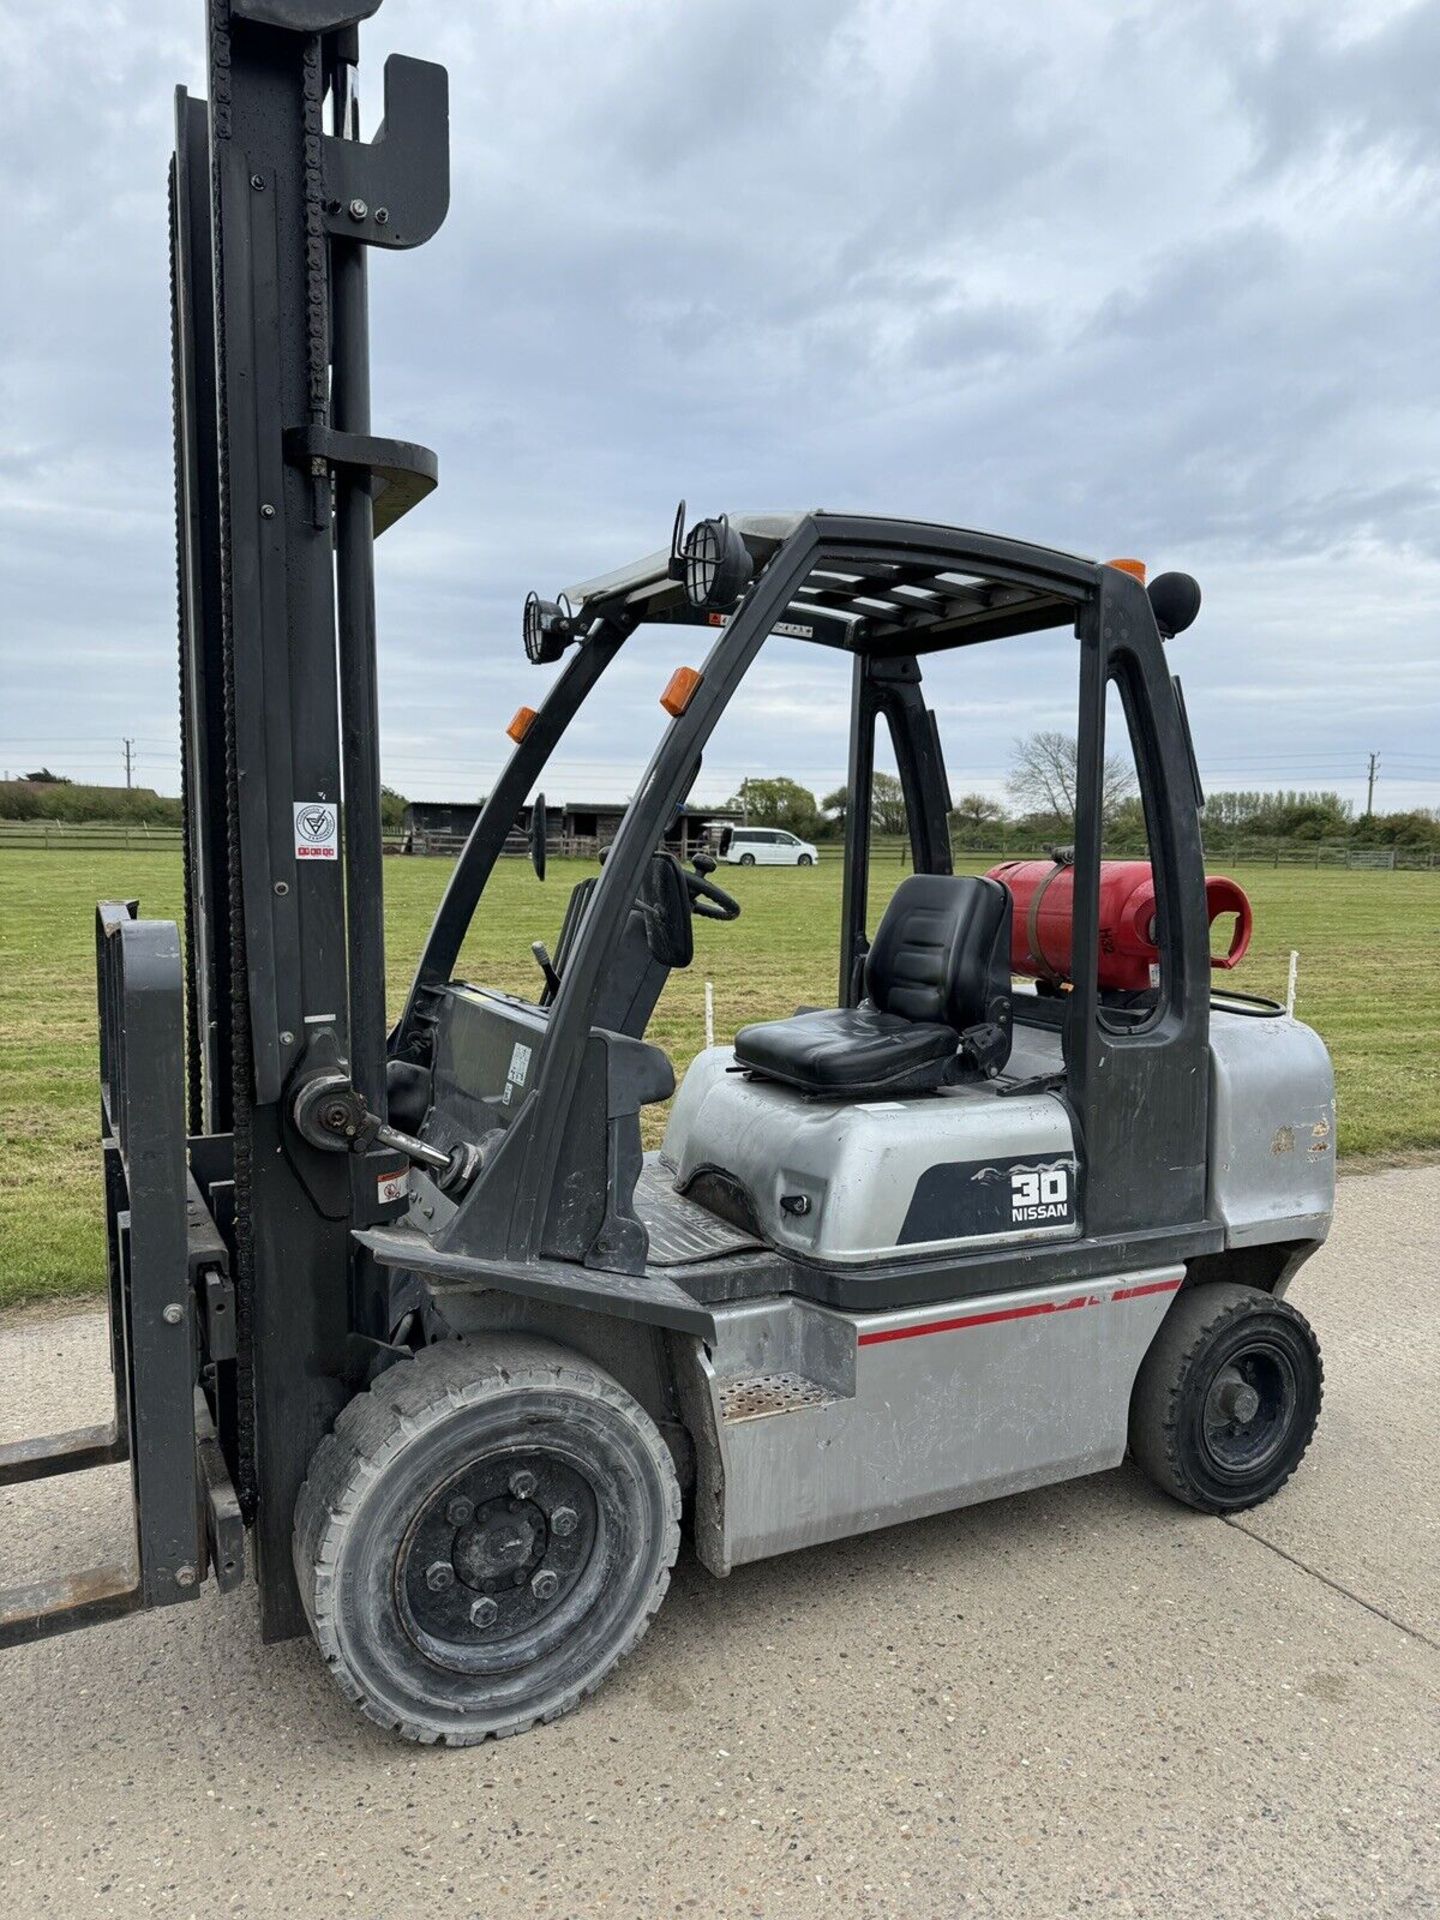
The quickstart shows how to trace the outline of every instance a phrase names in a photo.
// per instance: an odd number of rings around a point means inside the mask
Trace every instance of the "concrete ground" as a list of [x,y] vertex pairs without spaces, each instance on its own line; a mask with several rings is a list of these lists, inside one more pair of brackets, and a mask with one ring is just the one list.
[[[369,1729],[340,1702],[308,1642],[262,1647],[249,1590],[0,1656],[0,1882],[18,1915],[708,1916],[1059,1916],[1414,1916],[1440,1913],[1440,1388],[1440,1168],[1348,1179],[1332,1243],[1295,1285],[1327,1352],[1327,1397],[1318,1439],[1297,1478],[1272,1504],[1232,1525],[1169,1505],[1129,1469],[748,1569],[715,1583],[685,1554],[669,1598],[638,1654],[577,1715],[523,1739],[459,1753],[416,1752]],[[13,1323],[0,1334],[0,1437],[92,1419],[102,1408],[102,1322],[90,1315]],[[108,1558],[124,1538],[124,1481],[113,1471],[0,1495],[0,1580]]]

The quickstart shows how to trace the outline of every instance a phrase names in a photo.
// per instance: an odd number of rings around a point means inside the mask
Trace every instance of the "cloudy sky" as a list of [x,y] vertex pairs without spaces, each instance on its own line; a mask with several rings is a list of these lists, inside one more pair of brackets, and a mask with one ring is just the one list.
[[[1194,571],[1206,590],[1201,622],[1174,646],[1210,786],[1330,786],[1363,799],[1367,755],[1380,753],[1379,805],[1440,805],[1440,511],[1436,474],[1440,5],[1326,0],[755,0],[389,0],[363,33],[369,133],[386,51],[438,58],[451,69],[453,189],[449,222],[425,249],[373,262],[375,427],[437,447],[441,489],[378,549],[385,777],[410,794],[462,798],[484,790],[502,758],[504,721],[545,683],[520,657],[520,602],[664,544],[673,512],[812,505],[911,514]],[[45,762],[81,778],[119,778],[124,737],[137,741],[137,780],[175,791],[173,581],[164,174],[175,82],[203,92],[201,0],[0,0],[0,165],[9,190],[0,329],[0,772]],[[700,792],[718,799],[746,773],[790,772],[822,791],[843,772],[843,682],[837,663],[781,647],[713,744]],[[1015,735],[1070,716],[1074,673],[1065,647],[1011,647],[952,662],[934,678],[955,788],[1001,789]],[[660,723],[654,696],[694,636],[643,636],[549,782],[552,799],[625,795]]]

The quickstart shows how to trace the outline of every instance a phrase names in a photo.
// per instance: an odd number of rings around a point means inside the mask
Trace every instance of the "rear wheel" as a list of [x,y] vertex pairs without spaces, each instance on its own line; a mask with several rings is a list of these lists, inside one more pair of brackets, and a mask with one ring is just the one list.
[[444,1344],[393,1367],[350,1403],[314,1456],[295,1511],[294,1559],[302,1596],[319,1647],[340,1689],[370,1718],[416,1741],[464,1745],[554,1719],[576,1705],[641,1638],[665,1593],[678,1545],[679,1489],[669,1452],[649,1416],[610,1376],[561,1348],[519,1336]]
[[1221,1282],[1180,1293],[1142,1364],[1132,1396],[1129,1443],[1134,1458],[1156,1485],[1182,1502],[1211,1513],[1237,1512],[1265,1501],[1288,1480],[1306,1452],[1318,1420],[1323,1390],[1323,1370],[1317,1338],[1299,1311],[1257,1289]]
[[739,856],[738,865],[752,867],[756,865],[756,860],[754,854],[746,851]]

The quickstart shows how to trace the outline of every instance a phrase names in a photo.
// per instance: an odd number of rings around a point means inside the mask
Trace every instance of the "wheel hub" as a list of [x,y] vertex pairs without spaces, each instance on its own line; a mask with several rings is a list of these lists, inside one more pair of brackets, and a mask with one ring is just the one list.
[[555,1455],[511,1449],[475,1462],[428,1498],[412,1523],[395,1564],[399,1613],[411,1637],[428,1656],[447,1664],[483,1656],[506,1665],[505,1643],[520,1645],[574,1596],[597,1545],[599,1508],[588,1478],[567,1459]]
[[1217,1372],[1204,1399],[1203,1446],[1215,1471],[1229,1478],[1254,1473],[1283,1446],[1296,1409],[1296,1384],[1292,1366],[1282,1351],[1265,1342],[1235,1352]]
[[472,1590],[486,1591],[539,1563],[548,1539],[547,1515],[531,1502],[493,1500],[477,1511],[473,1522],[456,1530],[450,1557],[459,1580]]
[[1218,1395],[1220,1409],[1228,1421],[1240,1425],[1245,1425],[1253,1421],[1260,1408],[1261,1402],[1259,1393],[1252,1385],[1243,1381],[1225,1382]]

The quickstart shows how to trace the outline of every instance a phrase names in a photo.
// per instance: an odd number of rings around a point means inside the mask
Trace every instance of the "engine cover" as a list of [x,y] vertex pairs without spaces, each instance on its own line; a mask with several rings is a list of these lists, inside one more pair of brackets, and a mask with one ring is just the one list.
[[903,1248],[908,1252],[1071,1237],[1079,1231],[1078,1173],[1070,1114],[1058,1096],[1046,1092],[1002,1097],[994,1083],[967,1084],[921,1096],[850,1103],[818,1100],[737,1071],[731,1048],[714,1048],[695,1058],[675,1100],[661,1155],[683,1193],[702,1175],[718,1175],[745,1196],[760,1236],[782,1251],[828,1263],[860,1262]]

